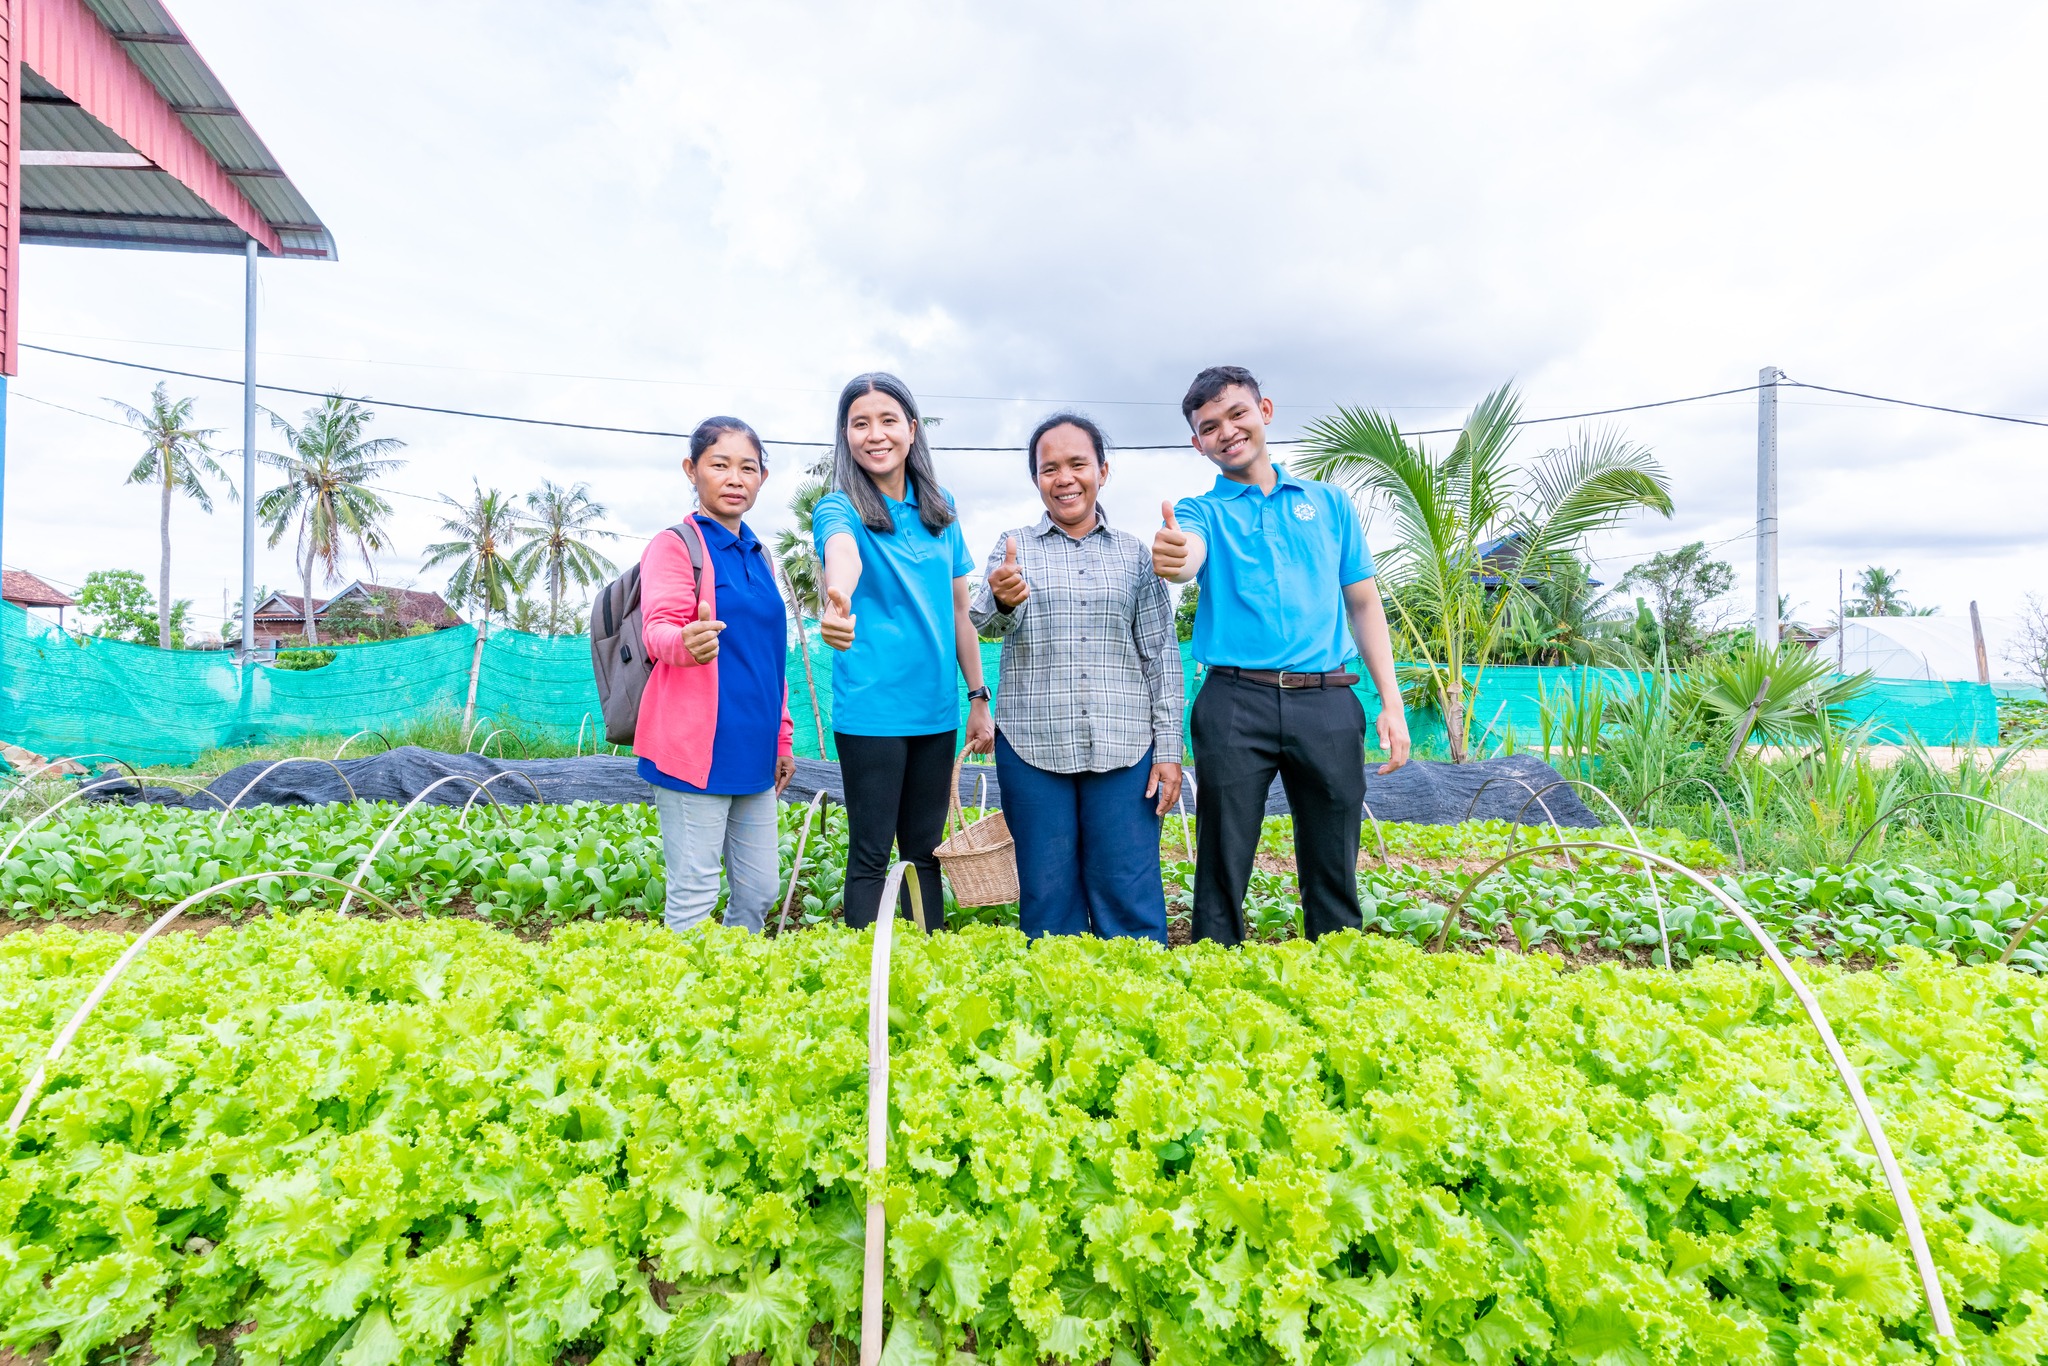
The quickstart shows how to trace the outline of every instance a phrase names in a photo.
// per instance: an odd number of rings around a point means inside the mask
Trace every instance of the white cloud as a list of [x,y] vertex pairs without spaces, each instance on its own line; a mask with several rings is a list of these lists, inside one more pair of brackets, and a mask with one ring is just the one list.
[[[2046,98],[2030,67],[2048,18],[2012,6],[1516,5],[869,6],[359,2],[344,9],[180,0],[178,16],[341,240],[341,265],[265,265],[265,347],[353,361],[265,360],[267,378],[453,406],[681,430],[711,411],[737,411],[774,437],[824,439],[839,383],[878,365],[905,374],[956,444],[1016,441],[1052,401],[1082,400],[1125,443],[1181,440],[1177,396],[1200,365],[1230,359],[1260,371],[1289,430],[1334,402],[1392,405],[1409,426],[1438,426],[1511,375],[1537,415],[1748,384],[1765,362],[1814,382],[2011,412],[2048,413],[2036,365],[2046,315],[2037,243],[2046,198],[2027,170]],[[1797,600],[1832,604],[1836,566],[1902,566],[1920,601],[2011,611],[2037,572],[2041,432],[1788,392],[1783,412],[1784,583]],[[239,264],[221,259],[32,248],[27,263],[27,339],[220,374],[239,371]],[[154,504],[117,483],[133,457],[118,429],[20,402],[12,409],[6,560],[74,581],[95,566],[154,566]],[[378,427],[412,442],[402,487],[416,494],[582,477],[643,535],[682,509],[669,445],[389,412]],[[1626,418],[1674,472],[1680,516],[1633,525],[1597,547],[1610,578],[1648,549],[1741,536],[1753,509],[1755,404],[1739,398]],[[944,458],[976,552],[1034,507],[1014,456]],[[240,559],[231,519],[178,511],[179,591],[211,613]],[[1110,489],[1113,516],[1141,530],[1162,498],[1208,482],[1196,456],[1128,453]],[[18,391],[83,408],[146,391],[147,378],[28,354]],[[400,498],[399,540],[415,549],[434,532],[427,505]],[[234,444],[234,392],[191,385]],[[74,340],[80,334],[223,347],[211,353]],[[290,575],[281,551],[259,570],[274,585]],[[1523,438],[1531,453],[1566,433],[1538,427]],[[1747,540],[1721,551],[1748,573]]]

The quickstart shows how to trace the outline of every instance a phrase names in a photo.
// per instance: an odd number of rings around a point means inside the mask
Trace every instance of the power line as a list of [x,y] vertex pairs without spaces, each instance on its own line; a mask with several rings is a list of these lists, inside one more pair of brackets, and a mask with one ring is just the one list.
[[[396,368],[656,386],[730,390],[742,392],[835,395],[839,390],[809,386],[691,380],[624,375],[538,371],[492,366],[468,366],[443,363],[259,350],[259,357]],[[926,399],[1003,403],[1026,403],[1085,408],[1119,406],[1178,408],[1177,400],[1087,399],[1022,395],[976,395],[926,391]],[[240,355],[241,348],[51,331],[41,335],[133,345]],[[1462,403],[1370,405],[1388,411],[1443,411],[1464,407]]]
[[1871,394],[1781,378],[1780,385],[1797,387],[1862,399],[1884,404],[1911,407],[1926,410],[2036,427],[2048,427],[2048,421],[2018,416],[1983,412]]
[[60,404],[15,390],[10,396],[93,420],[124,427],[124,429],[135,430],[128,424],[118,420]]
[[[314,398],[336,397],[370,406],[562,429],[687,440],[688,433],[509,415],[355,396],[270,384],[257,384],[261,390]],[[1511,425],[1518,427],[1576,420],[1691,403],[1756,391],[1755,384],[1708,393],[1552,416],[1516,419]],[[240,380],[94,355],[23,342],[25,349],[164,375],[240,387]],[[971,453],[1016,453],[1021,445],[934,445],[936,451]],[[1188,449],[1186,442],[1118,446],[1121,451],[1180,451]],[[763,437],[764,443],[787,447],[830,449],[832,442],[786,440]],[[1448,435],[1463,431],[1461,426],[1407,432],[1411,436]],[[1268,444],[1278,446],[1300,444],[1304,438],[1269,439]]]
[[[321,399],[336,397],[365,405],[520,424],[588,431],[649,436],[686,440],[689,434],[662,430],[625,428],[603,425],[515,416],[337,394],[286,386],[259,383],[256,388],[267,391]],[[240,380],[93,355],[21,342],[21,348],[125,368],[195,380],[241,387]],[[778,443],[779,444],[827,446],[824,442]]]

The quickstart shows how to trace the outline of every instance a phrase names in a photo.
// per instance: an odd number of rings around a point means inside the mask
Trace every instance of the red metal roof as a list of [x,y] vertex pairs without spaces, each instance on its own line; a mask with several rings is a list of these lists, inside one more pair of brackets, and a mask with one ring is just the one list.
[[[318,622],[334,603],[349,597],[382,597],[394,620],[406,629],[421,622],[437,630],[459,625],[461,621],[441,596],[433,592],[383,586],[359,582],[349,584],[330,598],[313,598],[313,615]],[[254,615],[256,622],[281,623],[302,622],[305,614],[304,599],[299,595],[274,592],[257,605]]]
[[75,601],[27,571],[9,569],[0,573],[0,599],[26,607],[60,608],[77,606]]

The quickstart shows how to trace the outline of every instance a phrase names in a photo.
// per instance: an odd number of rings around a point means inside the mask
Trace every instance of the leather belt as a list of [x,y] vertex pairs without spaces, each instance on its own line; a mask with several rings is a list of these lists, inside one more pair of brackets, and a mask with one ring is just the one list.
[[1241,669],[1234,666],[1213,666],[1209,672],[1265,686],[1288,690],[1348,687],[1359,682],[1359,675],[1350,672],[1304,673],[1270,670]]

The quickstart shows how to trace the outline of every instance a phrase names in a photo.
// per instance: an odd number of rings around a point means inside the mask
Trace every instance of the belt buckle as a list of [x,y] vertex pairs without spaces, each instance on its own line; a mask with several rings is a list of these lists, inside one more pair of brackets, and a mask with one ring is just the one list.
[[1296,679],[1307,679],[1309,675],[1298,673],[1291,674],[1285,670],[1276,672],[1279,687],[1284,690],[1298,690],[1306,688],[1310,685],[1306,682],[1289,682],[1290,677]]

